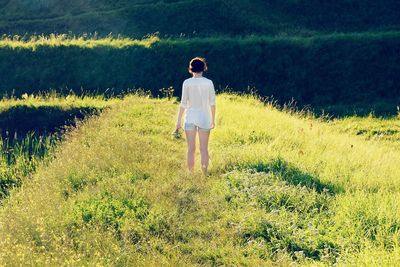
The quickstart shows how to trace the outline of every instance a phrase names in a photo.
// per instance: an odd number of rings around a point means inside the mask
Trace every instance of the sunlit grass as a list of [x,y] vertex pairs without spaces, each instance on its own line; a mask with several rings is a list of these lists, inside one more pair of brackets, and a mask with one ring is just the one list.
[[391,117],[387,118],[381,118],[372,116],[362,117],[356,117],[356,116],[339,119],[334,120],[329,123],[332,127],[332,130],[335,130],[341,133],[347,133],[351,135],[356,136],[365,140],[369,140],[371,142],[377,142],[382,145],[385,145],[393,149],[400,149],[400,115]]
[[[0,158],[0,201],[7,196],[12,188],[21,186],[35,171],[38,166],[45,163],[44,160],[50,160],[50,156],[57,145],[62,138],[60,131],[66,131],[77,119],[73,115],[79,115],[80,119],[99,112],[121,100],[117,98],[107,99],[101,96],[79,96],[71,94],[64,95],[54,92],[42,93],[44,94],[32,95],[24,94],[19,98],[13,97],[0,99],[0,127],[1,131],[0,142],[1,153]],[[54,129],[48,126],[57,126]]]
[[350,33],[336,33],[322,34],[307,36],[285,36],[251,35],[239,37],[234,37],[227,35],[223,35],[204,37],[198,37],[188,38],[183,36],[173,38],[169,37],[161,38],[156,34],[147,36],[141,39],[134,39],[126,37],[117,36],[99,37],[95,34],[83,34],[79,36],[68,34],[32,35],[23,36],[17,35],[12,36],[4,35],[0,38],[0,48],[21,48],[34,50],[41,46],[51,47],[68,46],[74,46],[82,48],[86,48],[107,47],[116,49],[120,48],[124,48],[132,46],[140,46],[148,48],[157,43],[176,44],[184,44],[201,43],[210,44],[223,42],[229,44],[241,43],[245,45],[252,45],[260,43],[268,43],[273,44],[276,42],[286,41],[307,46],[319,41],[325,41],[334,40],[339,41],[344,40],[365,41],[370,39],[389,38],[398,38],[400,34],[398,31],[388,31],[386,32],[372,32]]
[[47,92],[32,94],[25,93],[18,97],[10,96],[12,97],[3,97],[0,101],[0,112],[15,106],[22,105],[33,107],[45,107],[56,106],[65,108],[76,107],[86,107],[88,106],[100,108],[104,108],[111,105],[121,100],[117,98],[105,98],[104,95],[89,95],[81,94],[83,95],[69,94],[63,95],[54,91]]
[[11,48],[22,48],[34,50],[41,46],[53,47],[64,46],[74,46],[82,48],[108,47],[113,48],[122,48],[130,46],[141,46],[149,48],[149,47],[160,40],[157,36],[150,36],[141,40],[124,37],[111,37],[113,36],[98,38],[94,35],[89,35],[73,36],[66,34],[51,34],[49,35],[34,35],[26,37],[22,36],[3,36],[0,40],[0,48],[10,47]]
[[281,111],[250,96],[220,94],[217,98],[217,125],[211,136],[210,145],[211,162],[209,178],[201,177],[199,170],[192,176],[187,176],[185,168],[185,141],[170,138],[178,106],[176,102],[165,99],[152,99],[131,95],[96,117],[79,125],[78,129],[69,133],[49,164],[39,168],[33,178],[13,193],[0,210],[0,262],[17,264],[118,265],[150,266],[155,265],[234,265],[255,266],[270,265],[287,266],[293,262],[306,266],[350,265],[393,266],[399,262],[400,238],[400,206],[397,200],[400,196],[400,152],[386,146],[333,130],[331,125],[310,116],[289,111]]

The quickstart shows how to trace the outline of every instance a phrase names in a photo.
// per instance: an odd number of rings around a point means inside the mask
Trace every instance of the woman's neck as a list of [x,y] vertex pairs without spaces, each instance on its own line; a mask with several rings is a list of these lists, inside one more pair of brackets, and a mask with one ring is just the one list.
[[193,78],[202,78],[202,76],[203,78],[202,73],[193,73]]

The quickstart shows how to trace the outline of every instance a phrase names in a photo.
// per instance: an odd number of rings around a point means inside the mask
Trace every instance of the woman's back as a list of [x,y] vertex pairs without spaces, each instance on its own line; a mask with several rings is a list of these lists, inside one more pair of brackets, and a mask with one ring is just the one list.
[[202,128],[209,129],[212,121],[211,116],[210,106],[215,106],[215,91],[213,83],[211,80],[204,77],[197,77],[199,78],[191,77],[193,78],[186,79],[183,83],[182,93],[181,106],[187,109],[185,118],[185,122],[194,124]]
[[182,93],[182,100],[183,106],[189,109],[193,109],[197,110],[200,109],[205,111],[209,111],[210,106],[215,104],[215,91],[213,83],[211,80],[204,77],[197,78],[193,78],[186,79],[183,84]]

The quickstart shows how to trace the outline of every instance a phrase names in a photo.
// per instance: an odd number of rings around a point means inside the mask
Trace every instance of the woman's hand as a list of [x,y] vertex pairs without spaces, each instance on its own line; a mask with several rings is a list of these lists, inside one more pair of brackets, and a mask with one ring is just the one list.
[[181,123],[181,121],[177,121],[176,126],[176,131],[177,131],[182,128]]
[[214,129],[215,127],[215,122],[212,122],[211,125],[211,129]]

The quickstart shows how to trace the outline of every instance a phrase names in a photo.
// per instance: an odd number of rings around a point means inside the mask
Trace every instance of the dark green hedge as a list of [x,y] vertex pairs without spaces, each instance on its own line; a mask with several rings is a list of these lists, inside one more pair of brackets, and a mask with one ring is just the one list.
[[119,91],[129,88],[152,88],[154,94],[159,94],[158,88],[173,86],[177,89],[175,93],[179,96],[182,82],[189,75],[186,71],[188,62],[193,56],[205,56],[209,63],[208,77],[214,80],[217,89],[228,86],[237,90],[245,90],[248,86],[257,88],[259,94],[266,96],[272,95],[279,100],[285,101],[295,98],[299,103],[328,104],[399,98],[400,94],[400,33],[393,32],[382,34],[353,34],[333,35],[309,38],[272,38],[250,37],[242,39],[232,38],[220,38],[163,40],[148,48],[137,46],[122,48],[103,47],[89,48],[60,46],[56,47],[40,46],[35,50],[20,48],[0,48],[0,92],[9,92],[15,88],[15,95],[53,88],[71,88],[79,92],[82,88],[87,91],[103,92],[109,88]]

